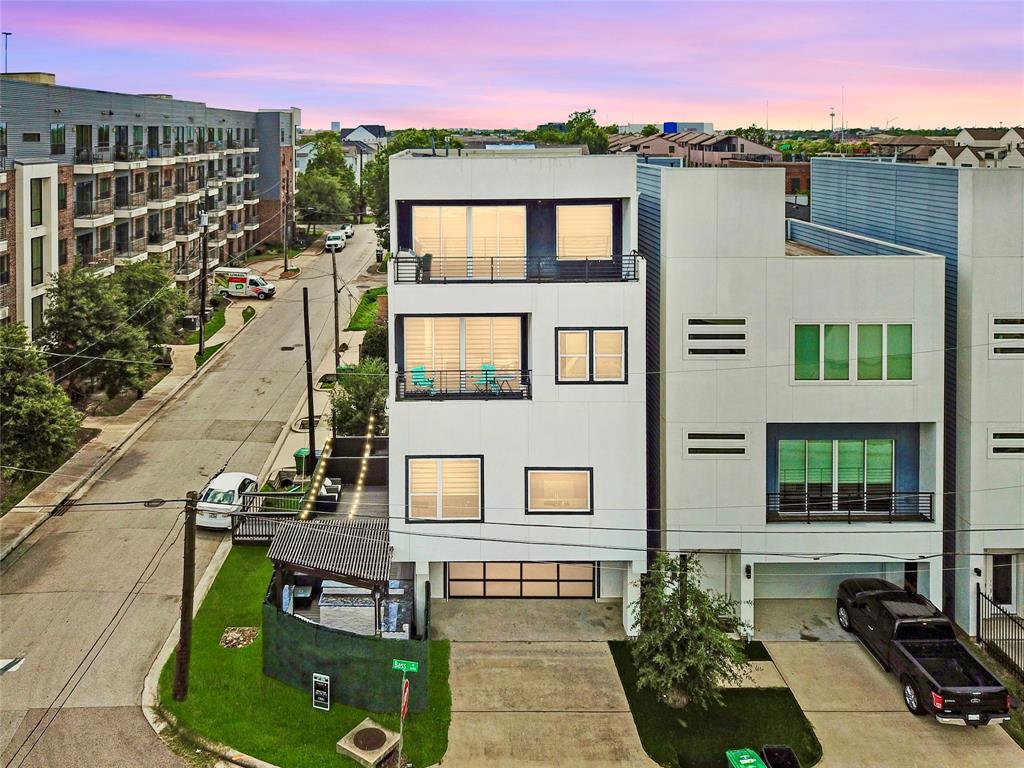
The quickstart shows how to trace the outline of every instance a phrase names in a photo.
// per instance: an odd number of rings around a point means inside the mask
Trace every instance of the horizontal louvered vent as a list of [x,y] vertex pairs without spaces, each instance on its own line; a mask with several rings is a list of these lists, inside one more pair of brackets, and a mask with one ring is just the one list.
[[746,433],[742,431],[732,430],[711,431],[695,430],[684,430],[684,457],[689,458],[707,457],[712,458],[741,458],[747,455],[748,442]]
[[1013,458],[1024,459],[1024,428],[1007,428],[1005,429],[994,429],[990,431],[989,448],[990,456],[994,458]]
[[735,316],[698,317],[687,316],[684,320],[684,343],[685,357],[693,359],[709,358],[716,359],[731,359],[745,357],[747,353],[747,318]]
[[990,332],[991,352],[992,356],[1006,357],[1017,356],[1024,360],[1024,314],[1015,316],[992,317],[990,321]]

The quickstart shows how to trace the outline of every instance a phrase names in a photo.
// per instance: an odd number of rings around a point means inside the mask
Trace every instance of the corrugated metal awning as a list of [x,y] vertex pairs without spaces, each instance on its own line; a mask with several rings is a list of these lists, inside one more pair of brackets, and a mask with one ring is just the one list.
[[330,519],[320,518],[315,520],[281,522],[272,541],[268,553],[268,558],[278,565],[282,565],[294,570],[310,569],[369,582],[384,582],[388,581],[393,549],[389,543],[386,518],[342,518]]

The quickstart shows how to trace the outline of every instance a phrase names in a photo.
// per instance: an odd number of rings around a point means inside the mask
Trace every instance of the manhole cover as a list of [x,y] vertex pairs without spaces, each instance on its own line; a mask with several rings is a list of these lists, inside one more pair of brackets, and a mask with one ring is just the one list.
[[363,728],[357,731],[353,737],[353,743],[359,749],[365,751],[374,751],[381,748],[386,743],[386,734],[380,728]]
[[282,351],[292,351],[296,348],[292,345],[286,345],[280,347],[281,352]]
[[167,502],[161,498],[152,498],[144,502],[145,507],[152,508],[157,508],[162,506]]

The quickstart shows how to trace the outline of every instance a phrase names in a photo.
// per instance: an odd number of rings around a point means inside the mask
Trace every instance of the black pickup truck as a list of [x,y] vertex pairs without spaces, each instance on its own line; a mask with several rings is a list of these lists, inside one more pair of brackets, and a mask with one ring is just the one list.
[[906,707],[915,715],[933,714],[939,722],[977,726],[1003,722],[1009,718],[1010,698],[1007,690],[995,677],[956,637],[952,623],[924,597],[878,578],[852,578],[841,582],[837,596],[837,619],[844,630],[856,633],[885,669],[900,678]]

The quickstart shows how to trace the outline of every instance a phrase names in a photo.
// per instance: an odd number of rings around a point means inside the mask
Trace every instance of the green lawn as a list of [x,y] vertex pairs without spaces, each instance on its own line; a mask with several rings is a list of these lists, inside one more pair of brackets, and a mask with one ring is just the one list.
[[375,322],[377,315],[377,297],[386,294],[387,287],[376,287],[368,290],[363,294],[346,330],[356,331],[369,329]]
[[[374,714],[335,703],[327,713],[312,708],[310,691],[301,691],[262,675],[262,635],[249,647],[225,650],[217,643],[227,626],[261,626],[262,601],[273,571],[263,546],[233,547],[195,619],[189,696],[183,703],[171,699],[174,659],[173,654],[162,671],[160,682],[160,704],[178,718],[180,726],[253,756],[288,768],[311,768],[330,765],[354,768],[357,764],[335,753],[336,741],[368,715],[384,725],[398,730],[398,714]],[[447,734],[450,721],[451,695],[448,683],[449,646],[446,640],[430,643],[429,711],[408,716],[405,731],[405,752],[416,766],[429,766],[439,761],[447,749]]]
[[[209,320],[205,325],[205,338],[209,339],[224,326],[225,318],[225,313],[227,304],[222,302],[221,306],[213,312]],[[187,335],[182,343],[188,345],[199,343],[199,331],[197,330]]]
[[223,342],[215,345],[207,345],[203,355],[196,354],[195,357],[197,368],[201,367],[223,346]]
[[242,313],[243,325],[248,323],[256,314],[256,310],[252,306],[248,306],[244,308]]
[[682,768],[723,768],[726,750],[748,747],[759,750],[764,744],[787,744],[795,750],[804,768],[809,768],[820,760],[822,752],[813,730],[788,688],[755,689],[751,688],[723,690],[724,704],[704,711],[697,707],[678,710],[661,703],[648,691],[637,691],[636,674],[628,642],[609,643],[641,740],[647,753],[661,765]]

